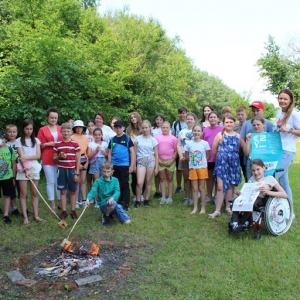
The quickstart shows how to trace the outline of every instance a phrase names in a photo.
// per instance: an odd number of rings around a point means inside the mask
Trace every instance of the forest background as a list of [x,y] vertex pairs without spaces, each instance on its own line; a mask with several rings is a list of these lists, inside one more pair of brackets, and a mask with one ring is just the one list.
[[[249,106],[250,96],[240,95],[225,85],[219,78],[212,76],[196,67],[180,46],[180,37],[169,38],[159,21],[130,14],[126,9],[99,15],[96,8],[101,2],[94,0],[51,0],[0,0],[0,93],[1,127],[9,123],[20,125],[25,118],[33,118],[37,127],[45,124],[45,111],[50,107],[58,107],[61,113],[60,123],[70,119],[81,119],[85,121],[93,117],[96,111],[103,111],[108,118],[115,115],[127,121],[129,112],[138,111],[144,119],[152,119],[157,112],[162,112],[170,122],[176,119],[178,107],[184,105],[200,117],[202,107],[207,104],[212,105],[219,113],[224,106],[230,106],[234,112],[238,105]],[[278,61],[284,60],[274,40],[270,37],[269,43],[273,43],[270,49],[266,46],[268,52],[258,63],[262,76],[267,77],[269,89],[276,94],[280,86],[284,87],[288,84],[286,78],[291,75],[281,74],[283,68],[278,68]],[[274,117],[274,105],[266,103],[266,118]],[[280,73],[283,78],[274,77],[274,68]]]

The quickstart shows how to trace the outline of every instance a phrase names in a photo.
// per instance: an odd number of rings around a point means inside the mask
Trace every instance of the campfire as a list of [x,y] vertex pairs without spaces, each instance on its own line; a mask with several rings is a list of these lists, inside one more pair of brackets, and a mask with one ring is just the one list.
[[60,255],[56,258],[51,261],[47,262],[41,263],[37,271],[38,274],[42,275],[62,277],[81,272],[89,271],[100,267],[102,263],[102,259],[99,256],[99,245],[92,243],[87,243],[79,245],[78,243],[69,243],[64,245],[63,249]]

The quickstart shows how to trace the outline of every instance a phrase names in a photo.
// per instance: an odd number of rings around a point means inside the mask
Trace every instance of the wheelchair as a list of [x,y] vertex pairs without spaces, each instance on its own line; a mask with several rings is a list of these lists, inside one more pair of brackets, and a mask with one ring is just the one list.
[[[247,232],[252,228],[255,233],[254,239],[261,239],[262,220],[264,223],[269,235],[278,236],[283,234],[287,232],[291,226],[293,219],[294,215],[293,210],[293,206],[290,199],[269,196],[265,197],[263,203],[266,205],[254,205],[253,210],[249,217],[244,224],[239,224],[238,230],[235,232],[232,227],[231,220],[228,224],[229,235],[232,232],[238,236],[240,232]],[[283,171],[280,169],[276,169],[273,175],[275,178],[275,173]],[[239,214],[239,221],[242,216],[243,215]],[[232,205],[234,201],[233,199]]]

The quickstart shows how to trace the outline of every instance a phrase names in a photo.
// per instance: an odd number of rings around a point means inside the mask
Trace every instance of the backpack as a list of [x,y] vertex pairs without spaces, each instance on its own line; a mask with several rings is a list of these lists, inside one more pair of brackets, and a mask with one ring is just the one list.
[[179,126],[179,132],[178,133],[182,130],[180,120],[178,120],[173,123],[174,131],[175,135],[174,133],[175,137],[177,137],[177,130],[176,129],[178,124]]

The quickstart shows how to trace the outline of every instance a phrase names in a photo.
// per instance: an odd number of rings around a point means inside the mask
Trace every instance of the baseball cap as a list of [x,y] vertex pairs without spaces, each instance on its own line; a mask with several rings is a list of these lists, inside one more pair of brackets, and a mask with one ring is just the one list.
[[249,107],[254,107],[260,109],[264,109],[264,105],[263,102],[257,100],[253,102],[252,103]]
[[114,124],[113,126],[116,127],[125,127],[125,125],[123,121],[121,120],[117,120]]

